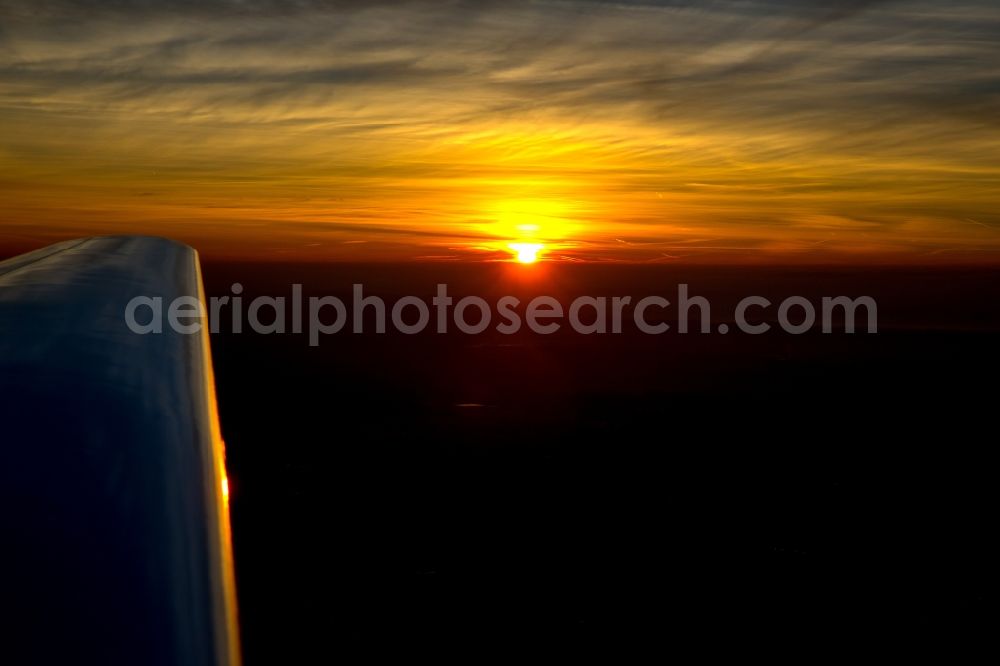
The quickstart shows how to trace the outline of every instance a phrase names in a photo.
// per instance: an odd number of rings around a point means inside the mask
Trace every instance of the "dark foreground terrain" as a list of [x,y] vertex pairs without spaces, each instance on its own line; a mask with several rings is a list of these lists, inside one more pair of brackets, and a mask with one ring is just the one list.
[[987,631],[995,551],[990,506],[1000,334],[1000,273],[988,270],[558,267],[533,277],[514,266],[310,266],[207,264],[204,271],[209,294],[228,294],[231,282],[242,282],[246,297],[289,294],[291,282],[304,283],[306,294],[348,296],[352,282],[389,301],[410,294],[430,299],[437,282],[448,282],[453,294],[500,295],[675,295],[678,281],[712,300],[714,322],[724,322],[741,296],[872,295],[880,303],[878,334],[687,334],[553,335],[337,333],[311,349],[304,335],[214,334],[213,349],[231,479],[236,561],[246,664],[255,665],[331,662],[350,652],[426,656],[457,652],[474,664],[484,656],[623,652],[643,647],[668,656],[679,641],[694,641],[707,652],[755,643],[779,652],[805,638],[821,654],[830,645],[870,636],[917,645],[937,637],[974,639]]

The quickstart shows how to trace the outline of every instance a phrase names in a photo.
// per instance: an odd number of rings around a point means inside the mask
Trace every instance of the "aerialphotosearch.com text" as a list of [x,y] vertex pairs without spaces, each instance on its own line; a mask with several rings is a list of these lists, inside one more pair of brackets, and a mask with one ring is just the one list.
[[200,333],[206,314],[211,332],[217,333],[224,317],[232,334],[249,330],[259,334],[307,333],[310,347],[319,345],[322,337],[343,332],[384,334],[389,328],[410,335],[426,332],[447,333],[453,330],[474,336],[491,328],[507,336],[526,329],[540,335],[551,335],[566,326],[581,335],[622,333],[629,326],[642,333],[656,335],[672,332],[763,334],[773,329],[795,335],[817,330],[826,333],[838,332],[853,333],[860,328],[869,333],[877,333],[877,305],[872,297],[829,296],[814,300],[794,295],[775,303],[762,296],[748,296],[740,300],[725,320],[712,319],[711,303],[703,296],[692,295],[687,284],[679,284],[673,299],[655,294],[634,299],[630,296],[579,296],[566,303],[552,296],[540,295],[524,301],[510,294],[491,301],[474,295],[456,299],[448,293],[448,285],[439,283],[431,300],[409,295],[389,302],[375,294],[366,294],[363,285],[354,283],[351,298],[345,300],[331,295],[303,297],[302,284],[293,284],[290,296],[242,298],[243,287],[235,282],[227,295],[211,297],[206,304],[194,297],[182,296],[165,303],[162,297],[138,296],[128,302],[123,316],[128,327],[135,334],[158,334],[167,329],[184,334]]

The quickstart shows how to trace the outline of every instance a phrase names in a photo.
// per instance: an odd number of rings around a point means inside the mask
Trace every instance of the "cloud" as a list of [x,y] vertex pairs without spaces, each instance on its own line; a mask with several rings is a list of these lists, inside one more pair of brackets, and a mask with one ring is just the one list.
[[481,219],[483,207],[500,198],[557,199],[572,202],[588,232],[604,239],[643,226],[670,240],[686,234],[800,240],[812,244],[821,234],[884,235],[878,242],[907,244],[900,232],[911,215],[932,221],[918,230],[928,242],[964,233],[971,243],[994,242],[959,221],[989,217],[1000,202],[995,184],[1000,170],[1000,11],[993,2],[970,0],[945,7],[922,1],[820,3],[765,0],[698,2],[361,2],[0,0],[0,163],[11,176],[0,188],[16,194],[18,205],[42,207],[48,181],[61,183],[57,201],[72,195],[93,208],[106,207],[122,192],[144,191],[151,206],[244,205],[266,218],[273,207],[284,207],[287,222],[319,216],[317,193],[352,197],[352,215],[398,220],[392,228],[410,229],[414,240],[452,231],[434,226]]

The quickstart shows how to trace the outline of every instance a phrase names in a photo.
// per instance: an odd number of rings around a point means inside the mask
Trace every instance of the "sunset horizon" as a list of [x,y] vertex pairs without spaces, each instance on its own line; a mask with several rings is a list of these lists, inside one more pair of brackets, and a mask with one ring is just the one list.
[[686,2],[345,3],[301,2],[291,9],[269,2],[79,4],[55,1],[0,4],[1,247],[19,250],[86,235],[145,233],[182,240],[211,256],[345,261],[468,261],[514,259],[510,243],[539,243],[541,260],[686,263],[1000,264],[1000,131],[993,83],[1000,52],[987,36],[1000,20],[987,3],[968,2],[946,9],[919,2],[858,2],[836,9],[794,2]]

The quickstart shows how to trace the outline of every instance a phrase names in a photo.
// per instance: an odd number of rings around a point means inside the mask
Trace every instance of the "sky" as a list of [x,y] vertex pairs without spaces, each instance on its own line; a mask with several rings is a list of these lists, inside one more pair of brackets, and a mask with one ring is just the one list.
[[93,234],[141,233],[174,237],[216,257],[378,261],[470,261],[510,259],[513,245],[538,244],[549,261],[660,262],[998,262],[1000,258],[1000,6],[994,1],[952,2],[858,1],[830,3],[777,0],[362,2],[195,0],[0,0],[0,247],[30,247]]

